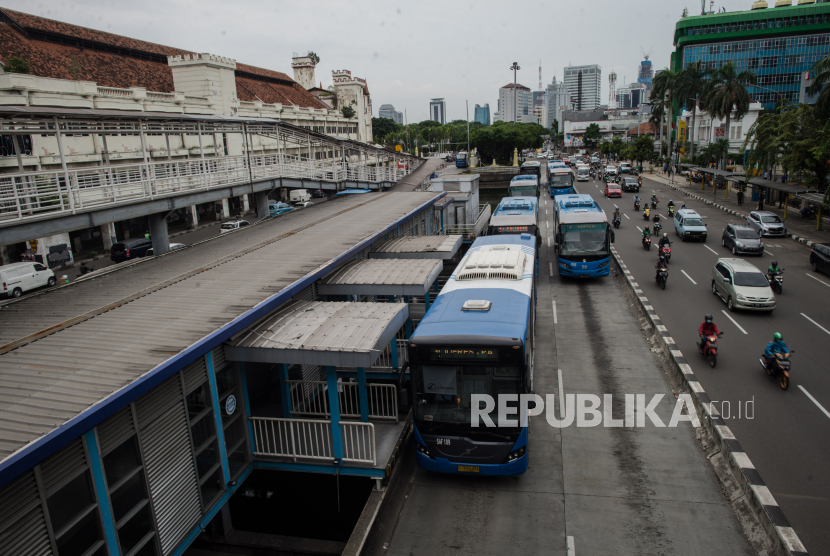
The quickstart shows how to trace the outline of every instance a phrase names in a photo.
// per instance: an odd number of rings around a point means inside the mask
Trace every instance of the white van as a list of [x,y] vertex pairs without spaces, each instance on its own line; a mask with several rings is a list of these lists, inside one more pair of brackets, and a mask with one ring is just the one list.
[[290,202],[293,204],[297,204],[304,203],[311,200],[311,194],[305,189],[299,189],[290,191]]
[[37,262],[21,262],[0,266],[0,282],[2,289],[0,292],[9,297],[20,297],[24,292],[44,286],[54,286],[56,283],[54,272],[42,264]]
[[579,166],[577,170],[577,181],[589,181],[589,166]]

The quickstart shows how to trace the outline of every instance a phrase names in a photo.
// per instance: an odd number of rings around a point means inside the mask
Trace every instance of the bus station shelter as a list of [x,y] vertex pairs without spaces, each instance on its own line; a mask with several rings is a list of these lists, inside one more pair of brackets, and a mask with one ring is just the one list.
[[412,236],[401,237],[390,239],[376,246],[369,254],[369,259],[441,259],[446,260],[451,259],[458,253],[463,241],[463,235]]
[[[728,179],[730,181],[751,186],[752,190],[751,200],[757,202],[759,199],[760,191],[764,190],[765,200],[770,202],[770,204],[783,199],[784,213],[784,218],[787,218],[787,202],[791,196],[798,198],[802,195],[816,193],[816,188],[807,188],[796,184],[779,182],[765,179],[758,177],[754,177],[747,180],[745,176],[735,175]],[[778,199],[772,199],[771,191],[778,191]]]

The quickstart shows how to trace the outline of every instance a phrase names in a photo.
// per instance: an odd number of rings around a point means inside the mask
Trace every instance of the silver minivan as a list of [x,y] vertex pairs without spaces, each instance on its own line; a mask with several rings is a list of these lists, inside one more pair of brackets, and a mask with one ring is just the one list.
[[44,286],[54,286],[56,283],[54,272],[42,264],[37,262],[21,262],[0,266],[0,286],[3,288],[0,292],[9,297],[20,297],[24,292]]
[[713,269],[712,274],[712,292],[725,301],[729,310],[743,309],[759,311],[773,311],[776,307],[776,300],[765,274],[752,264],[742,259],[734,258],[720,258]]

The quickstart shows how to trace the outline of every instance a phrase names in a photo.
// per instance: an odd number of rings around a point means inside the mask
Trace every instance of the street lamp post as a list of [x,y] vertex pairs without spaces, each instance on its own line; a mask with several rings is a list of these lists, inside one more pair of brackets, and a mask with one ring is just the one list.
[[513,92],[514,100],[513,104],[514,112],[514,123],[517,122],[517,71],[521,69],[517,62],[514,62],[509,69],[514,70],[514,87]]

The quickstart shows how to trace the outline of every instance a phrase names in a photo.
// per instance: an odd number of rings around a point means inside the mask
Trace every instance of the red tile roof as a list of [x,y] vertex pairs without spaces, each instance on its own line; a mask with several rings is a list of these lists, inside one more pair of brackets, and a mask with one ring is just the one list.
[[[13,56],[21,57],[29,63],[32,74],[45,77],[94,81],[100,86],[124,88],[133,87],[144,87],[149,91],[170,92],[174,90],[172,71],[166,62],[166,56],[188,54],[192,52],[87,28],[11,10],[0,7],[0,60],[4,61]],[[286,74],[237,62],[237,94],[240,100],[252,101],[258,98],[264,102],[318,108],[326,108],[323,104]],[[87,47],[51,42],[58,37],[85,41]],[[89,43],[116,48],[121,51],[116,53],[100,51]],[[264,78],[259,82],[256,77]]]
[[651,134],[653,135],[657,133],[657,128],[656,124],[647,122],[628,130],[627,134],[630,136],[634,136],[640,134]]

